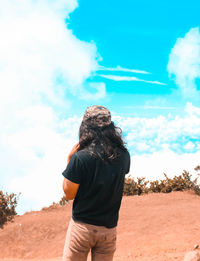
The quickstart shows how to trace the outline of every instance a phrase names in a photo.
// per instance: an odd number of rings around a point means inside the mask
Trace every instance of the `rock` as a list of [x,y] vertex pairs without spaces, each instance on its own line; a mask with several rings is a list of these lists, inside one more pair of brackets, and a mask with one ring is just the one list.
[[198,251],[191,251],[187,253],[186,254],[184,257],[183,261],[200,261],[200,255]]

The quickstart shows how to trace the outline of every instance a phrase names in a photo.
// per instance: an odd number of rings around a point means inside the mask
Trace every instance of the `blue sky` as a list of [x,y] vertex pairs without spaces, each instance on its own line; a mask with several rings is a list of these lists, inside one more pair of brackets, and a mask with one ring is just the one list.
[[[154,115],[162,113],[162,114],[173,113],[177,111],[181,112],[184,105],[187,99],[182,99],[180,93],[173,96],[173,91],[177,90],[178,88],[174,81],[170,78],[167,70],[167,66],[169,59],[169,55],[178,38],[183,37],[192,28],[199,26],[198,1],[194,1],[190,2],[186,1],[169,1],[165,2],[157,1],[126,1],[122,3],[114,1],[103,1],[99,2],[89,1],[79,1],[79,7],[70,16],[70,21],[68,26],[79,39],[90,42],[91,40],[96,44],[98,52],[102,59],[99,64],[105,67],[114,68],[118,66],[126,68],[142,70],[152,73],[144,75],[127,72],[115,72],[114,75],[138,76],[145,80],[159,81],[167,85],[161,85],[138,82],[119,81],[121,82],[104,79],[108,98],[105,102],[107,105],[113,107],[118,113],[122,112],[127,115],[133,114],[136,110],[138,115],[144,115],[148,117]],[[155,108],[147,111],[141,107],[147,102],[153,102],[159,98],[163,98],[164,107],[169,107],[169,109],[156,110]],[[102,77],[94,76],[87,80],[102,81]],[[133,107],[131,111],[127,109],[127,103]],[[103,72],[98,70],[97,75]],[[109,71],[104,74],[110,74]]]
[[6,1],[0,0],[0,29],[1,33],[0,50],[0,119],[1,123],[0,138],[0,163],[1,167],[0,188],[4,191],[20,193],[19,213],[40,208],[60,199],[62,195],[62,172],[66,166],[66,158],[71,148],[78,139],[78,129],[84,112],[87,107],[94,104],[104,105],[110,109],[114,122],[121,127],[132,158],[130,174],[135,177],[144,176],[150,179],[162,178],[164,172],[171,176],[181,173],[184,168],[194,173],[194,167],[200,164],[200,42],[199,1],[130,1],[48,0],[10,0]]

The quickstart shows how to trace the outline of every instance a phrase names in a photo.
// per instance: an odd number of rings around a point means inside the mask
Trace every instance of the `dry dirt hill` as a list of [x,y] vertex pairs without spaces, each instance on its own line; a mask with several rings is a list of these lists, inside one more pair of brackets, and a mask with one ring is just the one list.
[[[190,192],[174,192],[167,194],[153,194],[141,196],[137,196],[123,197],[119,220],[118,231],[117,252],[116,250],[114,261],[153,261],[183,260],[184,254],[188,251],[192,249],[195,244],[200,244],[200,197]],[[63,207],[57,206],[48,208],[42,211],[26,213],[22,216],[16,216],[14,222],[7,224],[4,228],[0,230],[0,261],[21,261],[25,259],[31,261],[62,261],[62,252],[67,228],[71,213],[71,203]]]

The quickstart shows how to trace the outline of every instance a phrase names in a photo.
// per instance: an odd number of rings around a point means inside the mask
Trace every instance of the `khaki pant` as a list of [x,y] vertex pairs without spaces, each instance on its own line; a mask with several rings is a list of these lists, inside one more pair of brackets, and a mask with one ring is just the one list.
[[91,249],[91,255],[92,261],[112,261],[114,253],[116,249],[116,227],[109,229],[105,227],[101,226],[96,226],[84,223],[73,221],[75,220],[71,219],[68,229],[64,248],[63,257],[63,261],[86,261],[89,252]]

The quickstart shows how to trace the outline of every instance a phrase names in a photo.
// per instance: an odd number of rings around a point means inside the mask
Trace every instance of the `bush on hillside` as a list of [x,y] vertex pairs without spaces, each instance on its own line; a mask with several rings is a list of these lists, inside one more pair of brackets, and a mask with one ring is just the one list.
[[124,195],[140,195],[144,193],[148,193],[148,189],[147,186],[149,182],[150,181],[146,181],[145,178],[137,178],[137,180],[136,182],[133,178],[129,177],[125,179],[124,190]]
[[9,194],[7,193],[3,193],[3,191],[0,191],[0,228],[3,228],[4,224],[9,221],[12,221],[15,215],[17,214],[15,209],[17,205],[17,195],[13,193]]
[[64,196],[63,196],[59,202],[59,205],[64,206],[69,203],[69,200],[66,200]]
[[54,202],[50,205],[47,207],[43,207],[42,210],[44,211],[48,210],[55,209],[60,206],[64,206],[68,204],[69,202],[69,200],[66,200],[64,196],[57,202]]
[[169,177],[165,174],[164,173],[165,178],[163,179],[152,181],[147,180],[144,178],[137,178],[137,181],[134,180],[134,178],[129,177],[125,179],[124,190],[124,195],[139,195],[149,193],[169,193],[173,191],[177,191],[192,190],[198,195],[200,195],[200,186],[197,184],[198,178],[192,181],[191,177],[193,176],[188,172],[184,170],[182,174],[178,176],[174,176],[173,178],[167,178]]
[[195,167],[194,170],[196,171],[200,171],[200,165],[199,165]]

